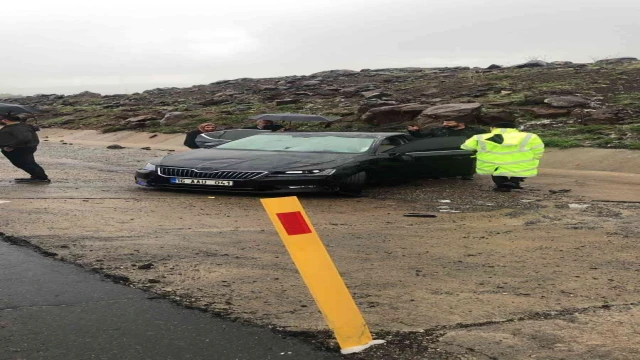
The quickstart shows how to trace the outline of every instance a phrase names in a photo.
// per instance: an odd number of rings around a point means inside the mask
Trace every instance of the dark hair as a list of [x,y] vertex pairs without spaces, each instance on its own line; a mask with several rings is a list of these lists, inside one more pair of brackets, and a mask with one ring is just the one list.
[[515,123],[507,122],[501,122],[490,125],[490,127],[497,128],[517,128],[517,126]]
[[22,119],[17,116],[10,114],[1,114],[0,117],[0,119],[4,120],[8,120],[14,122],[22,122]]

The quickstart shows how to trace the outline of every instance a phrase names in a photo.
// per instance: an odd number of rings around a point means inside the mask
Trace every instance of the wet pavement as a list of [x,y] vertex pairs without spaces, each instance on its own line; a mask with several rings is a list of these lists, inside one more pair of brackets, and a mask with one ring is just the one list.
[[49,259],[29,250],[0,242],[0,360],[15,360],[136,359],[214,359],[218,360],[235,359],[259,360],[272,359],[338,359],[338,355],[319,351],[297,339],[281,337],[267,329],[244,325],[216,318],[208,314],[179,307],[165,300],[152,299],[142,291],[109,282],[94,274],[71,265]]
[[[306,196],[300,198],[375,336],[388,342],[348,358],[355,360],[440,359],[640,359],[639,259],[637,253],[640,175],[586,170],[595,156],[579,157],[568,152],[564,161],[579,166],[584,170],[542,169],[541,176],[527,181],[525,191],[500,194],[491,191],[491,180],[482,176],[473,181],[427,180],[401,186],[372,188],[361,198]],[[300,331],[305,341],[336,349],[326,325],[256,196],[149,190],[134,186],[132,172],[165,151],[129,148],[118,150],[45,142],[36,156],[55,181],[49,185],[14,184],[11,178],[24,176],[6,162],[1,164],[0,191],[0,230],[56,254],[55,258],[106,274],[126,278],[126,283],[146,291],[147,296],[169,298],[171,303],[146,299],[143,292],[132,300],[123,295],[89,297],[96,291],[85,285],[59,291],[60,286],[79,282],[67,276],[56,282],[49,279],[51,270],[39,270],[24,259],[6,263],[18,255],[0,255],[0,308],[0,359],[247,359],[336,357],[338,352],[318,353],[295,341],[291,342],[314,355],[294,351],[268,330],[269,323],[288,333]],[[174,302],[218,314],[222,313],[263,328],[247,328],[226,323],[198,311],[187,320],[162,310],[148,310],[146,303],[190,315],[195,313],[173,306]],[[24,292],[40,287],[50,292],[47,302],[34,302],[42,296]],[[617,163],[627,163],[634,157],[606,152]],[[411,212],[434,214],[435,218],[409,218],[402,215]],[[120,319],[99,306],[120,306]],[[34,286],[5,285],[12,277]],[[1,311],[6,307],[24,307],[20,310]],[[571,189],[566,193],[552,193],[561,189]]]

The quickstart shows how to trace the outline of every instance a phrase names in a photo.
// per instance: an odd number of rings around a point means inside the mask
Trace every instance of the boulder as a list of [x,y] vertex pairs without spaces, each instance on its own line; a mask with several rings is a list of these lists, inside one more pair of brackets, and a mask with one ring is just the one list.
[[258,90],[263,91],[269,91],[278,90],[278,86],[266,85],[258,85],[257,88]]
[[516,121],[516,117],[514,113],[509,111],[503,110],[497,110],[499,111],[492,110],[494,111],[489,111],[481,115],[479,123],[487,125],[504,122],[508,122],[512,123]]
[[147,122],[136,122],[132,123],[129,123],[125,125],[126,129],[139,129],[147,127],[150,124]]
[[465,91],[458,94],[459,97],[473,97],[477,98],[479,97],[483,97],[493,92],[495,92],[495,90],[485,87],[474,88],[468,90],[470,91]]
[[323,71],[321,72],[316,73],[309,75],[315,77],[319,76],[324,77],[335,77],[350,76],[358,74],[358,72],[357,71],[349,70],[342,70],[340,69],[338,70]]
[[478,103],[456,103],[454,104],[447,104],[430,107],[423,111],[417,118],[417,122],[422,126],[439,123],[446,120],[452,120],[464,122],[470,124],[478,123],[481,119],[481,112],[482,104]]
[[421,96],[428,96],[436,94],[440,92],[439,89],[433,88],[429,89],[424,91],[425,92],[420,93]]
[[124,148],[123,146],[116,144],[112,144],[114,145],[110,145],[105,148],[115,150],[121,149],[125,149]]
[[372,91],[374,90],[379,91],[378,88],[378,84],[376,83],[363,83],[365,84],[360,84],[360,85],[355,88],[357,88],[359,92]]
[[339,93],[344,96],[347,97],[352,97],[358,94],[359,93],[359,89],[357,88],[345,88],[341,90],[340,89]]
[[242,92],[238,92],[233,90],[226,90],[226,91],[215,94],[214,97],[219,98],[224,97],[237,96],[242,94]]
[[357,113],[358,117],[360,118],[366,113],[370,110],[374,108],[384,107],[391,106],[399,105],[399,103],[394,101],[366,101],[358,108]]
[[543,129],[562,128],[575,123],[575,121],[571,119],[545,119],[543,120],[530,121],[521,125],[521,129],[525,131],[530,131],[535,132],[536,129]]
[[530,115],[535,118],[539,118],[554,119],[568,116],[572,113],[570,109],[563,109],[544,107],[521,107],[516,109]]
[[161,125],[165,126],[169,126],[174,125],[185,117],[183,112],[171,112],[166,114],[160,122]]
[[486,68],[486,69],[491,70],[500,69],[504,68],[500,65],[494,64],[491,65]]
[[128,124],[135,123],[144,123],[149,121],[156,120],[159,118],[154,115],[141,115],[143,116],[138,116],[130,118],[127,119],[122,122]]
[[529,68],[546,67],[550,64],[546,62],[541,60],[532,60],[522,64],[513,66],[516,68]]
[[206,106],[212,106],[219,105],[227,103],[229,103],[233,100],[225,96],[217,96],[210,99],[205,100],[197,103],[197,105]]
[[344,117],[356,114],[356,112],[354,109],[350,108],[338,108],[331,110],[327,111],[328,114],[335,115],[342,117]]
[[571,113],[572,117],[577,118],[581,124],[588,125],[612,125],[619,124],[625,121],[625,116],[628,112],[622,109],[610,108],[603,108],[594,111],[592,110],[576,109]]
[[366,91],[361,93],[366,99],[380,99],[391,96],[392,94],[384,92],[385,91],[379,90],[374,90],[370,91]]
[[544,103],[548,104],[553,107],[562,108],[582,107],[590,105],[590,100],[577,96],[553,96],[544,100]]
[[361,119],[365,122],[377,126],[386,124],[407,122],[412,121],[430,106],[429,105],[417,104],[405,104],[403,105],[389,106],[373,108],[363,115]]
[[639,61],[637,58],[633,57],[620,57],[618,58],[604,59],[596,61],[595,63],[597,64],[606,65],[618,64],[630,62],[634,62]]
[[185,106],[185,110],[189,111],[193,111],[198,110],[204,108],[204,106],[202,105],[195,104],[192,104]]
[[276,106],[291,105],[296,104],[300,102],[300,99],[281,99],[279,100],[275,100],[275,102],[274,102]]
[[73,97],[92,98],[101,98],[102,96],[102,95],[98,93],[94,93],[89,91],[84,91],[74,95],[70,95]]
[[523,105],[541,105],[545,104],[545,100],[549,97],[545,96],[535,95],[525,94],[524,99],[518,102],[518,104]]
[[318,89],[316,90],[315,91],[315,95],[321,96],[334,97],[337,93],[334,91],[332,91],[324,89]]

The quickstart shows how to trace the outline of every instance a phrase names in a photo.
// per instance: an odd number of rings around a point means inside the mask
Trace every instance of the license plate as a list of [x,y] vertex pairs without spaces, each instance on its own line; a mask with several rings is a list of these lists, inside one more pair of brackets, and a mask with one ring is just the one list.
[[199,185],[224,186],[233,186],[233,181],[216,180],[202,179],[180,178],[170,178],[170,182],[174,184],[178,184]]

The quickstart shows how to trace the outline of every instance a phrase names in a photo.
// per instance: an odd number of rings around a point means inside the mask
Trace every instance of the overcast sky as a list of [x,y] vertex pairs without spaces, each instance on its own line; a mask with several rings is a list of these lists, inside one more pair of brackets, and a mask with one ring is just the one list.
[[157,0],[19,0],[3,2],[0,32],[0,93],[28,94],[41,93],[75,93],[85,90],[103,93],[129,93],[159,87],[205,84],[222,79],[300,75],[331,69],[351,69],[416,66],[487,66],[493,63],[514,64],[533,58],[582,62],[613,56],[640,56],[640,0],[538,0],[534,1],[472,0]]

